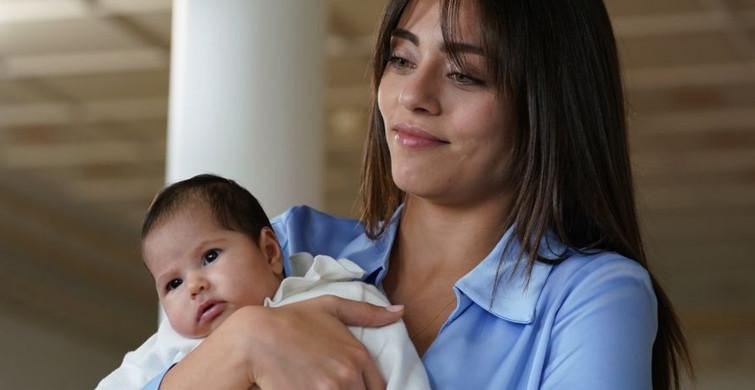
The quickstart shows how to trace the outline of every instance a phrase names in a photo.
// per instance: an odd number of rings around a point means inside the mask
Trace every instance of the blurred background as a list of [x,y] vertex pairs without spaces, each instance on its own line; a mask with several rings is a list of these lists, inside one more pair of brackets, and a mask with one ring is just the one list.
[[[156,329],[156,301],[151,281],[139,258],[140,221],[152,197],[166,180],[166,134],[168,113],[172,7],[171,0],[0,0],[0,389],[90,388],[118,365],[125,352],[134,348]],[[616,32],[625,72],[633,159],[641,214],[650,260],[682,317],[698,369],[698,389],[746,389],[755,383],[755,218],[755,0],[606,0]],[[339,215],[354,216],[362,143],[369,101],[369,65],[374,30],[385,1],[381,0],[322,0],[326,18],[322,137],[323,143],[322,210]]]

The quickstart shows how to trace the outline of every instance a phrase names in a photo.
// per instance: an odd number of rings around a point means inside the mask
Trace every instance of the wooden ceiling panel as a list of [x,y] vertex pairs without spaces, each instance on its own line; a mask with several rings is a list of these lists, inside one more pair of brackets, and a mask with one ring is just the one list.
[[[343,108],[328,113],[326,127],[326,150],[328,158],[334,157],[339,154],[344,153],[350,154],[349,160],[359,163],[364,139],[368,122],[368,111],[365,109],[353,109]],[[341,162],[348,164],[345,160]]]
[[745,60],[731,41],[727,34],[723,32],[697,32],[699,33],[664,35],[660,36],[647,36],[628,38],[618,40],[620,53],[624,64],[629,70],[647,68],[672,67],[686,67],[696,65],[707,65],[719,63],[737,63]]
[[[732,186],[739,185],[743,186],[755,184],[755,167],[744,168],[737,165],[736,170],[715,172],[704,172],[676,171],[673,175],[669,175],[667,171],[656,172],[654,171],[644,171],[636,170],[636,185],[639,190],[644,191],[647,189],[670,186],[697,186],[701,185],[708,186]],[[722,212],[725,215],[721,218],[727,218],[724,212],[728,209],[723,205],[716,205],[712,207],[707,207],[708,211]],[[748,210],[755,212],[755,205],[751,204],[750,205],[737,210],[737,214]],[[668,211],[668,208],[654,210],[655,213],[662,213]],[[702,210],[691,211],[686,209],[684,212],[694,214]],[[755,220],[749,217],[743,217],[750,221]]]
[[136,121],[132,123],[120,124],[79,124],[63,126],[34,126],[0,127],[0,133],[5,141],[20,145],[51,144],[63,144],[73,142],[102,141],[107,140],[122,141],[145,140],[164,140],[166,124],[162,121]]
[[169,70],[140,71],[114,73],[48,78],[45,82],[72,97],[77,101],[86,101],[120,99],[150,98],[157,97],[167,98],[169,86]]
[[371,82],[371,73],[370,64],[367,59],[357,58],[358,59],[338,57],[329,59],[327,66],[327,77],[328,87],[332,88],[353,85],[369,85]]
[[755,82],[746,82],[742,84],[714,86],[686,86],[670,88],[662,88],[650,90],[628,90],[628,96],[629,112],[642,114],[695,109],[724,108],[726,107],[747,108],[755,107]]
[[121,177],[112,176],[108,178],[102,178],[78,179],[69,181],[64,185],[62,189],[75,199],[79,199],[85,202],[125,202],[150,200],[164,185],[164,180],[163,175],[132,175]]
[[105,19],[92,18],[90,19],[70,19],[23,23],[10,23],[0,24],[0,57],[17,56],[30,56],[48,54],[123,49],[129,49],[141,46],[133,37],[114,26]]
[[755,0],[725,0],[725,4],[731,7],[733,10],[742,11],[752,10],[755,9]]
[[672,133],[638,133],[630,130],[630,138],[633,154],[662,153],[692,152],[699,153],[705,151],[725,152],[739,150],[755,150],[755,129],[750,128],[744,129],[732,129],[720,128],[715,131],[705,132],[690,132],[683,135]]
[[[133,199],[127,198],[129,202],[137,201],[141,203],[150,201],[156,192],[164,184],[164,161],[145,161],[141,163],[130,163],[117,162],[109,163],[97,162],[71,167],[55,167],[45,166],[32,169],[22,169],[14,172],[21,173],[28,179],[56,189],[58,195],[73,203],[84,206],[94,202],[101,204],[117,203],[121,205],[125,203],[122,196],[116,196],[112,198],[104,198],[100,196],[79,196],[78,190],[87,186],[94,187],[94,183],[100,182],[135,183],[139,184],[138,196]],[[133,210],[114,209],[109,213],[104,214],[104,217],[113,217],[121,212],[128,213],[133,211],[144,212],[143,205]],[[135,226],[125,226],[122,228],[130,230]],[[5,169],[8,173],[15,171]],[[142,183],[152,183],[147,186]],[[72,187],[72,183],[79,183]]]
[[723,185],[718,183],[708,184],[693,183],[689,184],[670,184],[659,186],[638,186],[638,202],[645,211],[652,212],[666,210],[673,210],[690,213],[695,213],[704,210],[710,211],[715,210],[736,210],[745,211],[755,209],[755,183],[736,183]]
[[612,16],[632,16],[643,15],[664,14],[668,15],[680,13],[691,13],[695,12],[706,11],[706,7],[701,0],[608,0],[604,0],[607,9]]
[[143,29],[147,33],[153,35],[161,41],[169,44],[170,42],[172,32],[171,27],[172,16],[170,12],[160,12],[160,13],[136,15],[129,15],[128,19],[132,21],[135,25]]
[[381,0],[361,1],[347,0],[328,0],[330,10],[329,21],[330,26],[329,28],[332,33],[353,37],[366,36],[371,36],[377,27],[378,21],[377,15],[381,15],[387,0]]
[[[88,203],[93,205],[105,215],[116,218],[124,225],[137,232],[141,230],[141,228],[145,214],[155,195],[163,186],[164,182],[159,182],[160,185],[154,188],[154,192],[142,198],[119,201],[109,199],[105,200],[93,200]],[[144,272],[148,273],[145,268]]]
[[165,142],[147,142],[110,140],[112,141],[97,141],[75,142],[35,145],[0,145],[0,164],[6,168],[15,169],[33,169],[39,167],[53,166],[60,167],[76,167],[96,163],[126,163],[140,161],[164,161]]
[[29,103],[44,100],[44,96],[40,95],[38,92],[22,83],[4,80],[0,80],[0,105],[4,104]]
[[116,125],[112,124],[108,125],[109,131],[120,133],[125,137],[138,140],[165,140],[167,135],[167,118],[161,118],[159,119],[135,120],[125,123]]
[[[686,178],[685,182],[690,182],[689,177],[704,176],[709,180],[700,180],[700,187],[710,184],[712,175],[721,174],[720,180],[737,179],[731,184],[755,184],[750,180],[749,175],[755,168],[755,150],[750,148],[746,149],[711,150],[702,150],[688,149],[681,151],[670,151],[662,153],[654,153],[637,148],[632,158],[632,165],[638,177],[657,178],[656,182],[663,182],[659,179],[665,176],[670,184],[676,177],[682,176]],[[727,173],[739,173],[727,178],[723,175]],[[755,196],[749,202],[755,207]],[[690,183],[692,188],[695,183]]]
[[[712,246],[711,241],[716,240],[730,241],[755,239],[755,230],[749,228],[750,221],[755,218],[755,207],[747,211],[735,213],[705,213],[701,212],[696,215],[684,214],[654,214],[645,219],[644,223],[645,229],[652,231],[651,240],[677,244],[691,239],[699,243],[706,242]],[[680,261],[675,257],[671,257],[667,261]],[[711,229],[710,226],[716,226],[716,229]],[[699,259],[697,266],[702,265]]]
[[0,128],[0,133],[5,141],[17,145],[45,145],[94,139],[97,137],[97,132],[91,131],[87,128],[74,128],[58,126],[27,126],[23,127],[6,127]]

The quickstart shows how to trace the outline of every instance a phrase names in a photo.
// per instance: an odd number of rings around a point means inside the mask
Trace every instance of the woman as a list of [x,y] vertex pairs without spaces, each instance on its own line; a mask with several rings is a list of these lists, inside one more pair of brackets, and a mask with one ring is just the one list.
[[391,301],[405,306],[397,312],[332,298],[318,299],[279,309],[252,308],[237,311],[201,346],[165,375],[161,388],[245,388],[253,384],[263,388],[381,388],[384,384],[363,347],[354,341],[343,325],[385,325],[401,314],[435,388],[556,389],[678,389],[681,366],[689,364],[685,342],[666,296],[648,273],[636,219],[617,57],[609,20],[601,0],[512,0],[508,1],[396,0],[389,3],[380,29],[374,63],[375,102],[366,145],[362,183],[364,229],[355,229],[353,223],[300,207],[288,211],[273,223],[285,252],[307,251],[351,258],[368,271],[370,281],[383,286]]

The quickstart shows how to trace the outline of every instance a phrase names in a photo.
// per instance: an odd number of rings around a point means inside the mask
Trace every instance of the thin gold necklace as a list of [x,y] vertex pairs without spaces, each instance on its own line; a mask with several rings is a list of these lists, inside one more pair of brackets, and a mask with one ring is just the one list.
[[411,335],[410,336],[410,340],[413,340],[414,338],[425,330],[438,319],[438,318],[456,299],[455,293],[450,300],[444,305],[442,309],[435,314],[435,316],[420,329],[416,331]]

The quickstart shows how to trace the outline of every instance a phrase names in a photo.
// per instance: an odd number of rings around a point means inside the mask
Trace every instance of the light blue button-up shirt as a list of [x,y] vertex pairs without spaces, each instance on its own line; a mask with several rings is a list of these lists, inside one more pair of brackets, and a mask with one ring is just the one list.
[[[634,390],[651,389],[651,355],[657,328],[657,303],[647,271],[636,262],[614,253],[606,252],[584,255],[564,246],[551,236],[541,242],[540,256],[553,259],[565,254],[567,258],[556,265],[536,263],[528,283],[521,269],[513,270],[513,257],[502,253],[512,234],[509,230],[481,263],[454,284],[457,305],[422,358],[434,389],[537,389]],[[380,286],[389,264],[389,256],[397,230],[399,218],[395,217],[382,237],[374,242],[366,236],[362,226],[353,220],[338,218],[303,206],[290,209],[271,221],[286,258],[284,268],[289,275],[288,255],[302,251],[350,259],[366,270],[366,279]],[[503,276],[494,299],[492,291],[498,265],[503,256]],[[147,384],[143,389],[156,389],[163,375]],[[517,254],[518,246],[513,242],[507,254]]]

